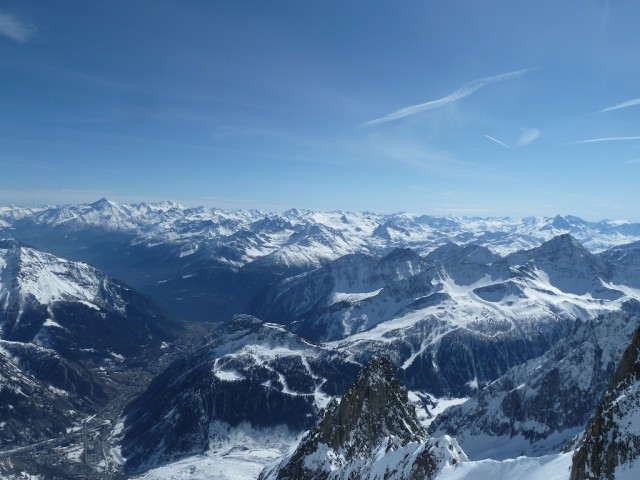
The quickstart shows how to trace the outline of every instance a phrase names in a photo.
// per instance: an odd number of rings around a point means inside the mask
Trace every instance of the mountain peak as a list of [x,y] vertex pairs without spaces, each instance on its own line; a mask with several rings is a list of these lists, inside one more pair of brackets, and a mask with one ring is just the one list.
[[559,235],[549,240],[536,249],[537,252],[547,255],[551,254],[553,256],[561,255],[570,258],[582,257],[585,258],[595,258],[593,254],[586,249],[575,237],[568,233]]
[[546,242],[542,244],[542,246],[547,245],[570,245],[576,247],[583,248],[581,244],[569,233],[564,233],[566,234],[561,234],[554,237]]
[[554,240],[558,242],[569,242],[573,244],[581,246],[581,245],[573,235],[569,233],[564,233],[566,234],[562,234],[558,235],[549,241],[549,242],[553,242]]
[[253,330],[263,325],[262,321],[254,316],[246,314],[237,314],[232,317],[229,321],[227,327],[227,331]]
[[567,259],[577,257],[594,257],[575,237],[568,233],[566,233],[554,237],[537,247],[525,252],[518,252],[511,255],[519,255],[522,253],[526,253],[534,258],[539,257],[544,257],[555,258],[559,256],[566,257]]
[[109,200],[105,197],[103,197],[98,200],[90,204],[90,206],[96,209],[100,209],[104,208],[108,206],[112,206],[115,204]]
[[426,438],[426,432],[417,420],[414,409],[408,406],[408,394],[395,377],[392,364],[386,358],[374,357],[359,373],[353,386],[343,397],[339,404],[334,404],[328,407],[325,416],[320,424],[320,432],[327,444],[334,448],[339,448],[349,439],[354,439],[348,449],[354,452],[378,443],[381,438],[391,435],[401,438],[405,442]]
[[573,226],[566,218],[560,215],[556,215],[551,225],[555,228],[561,230],[570,230]]
[[12,238],[0,238],[0,249],[4,249],[11,250],[19,248],[22,246],[20,242]]
[[494,253],[488,247],[473,244],[459,245],[453,242],[448,242],[438,247],[427,255],[426,259],[441,264],[471,263],[484,264],[490,264],[498,260],[500,256]]
[[400,385],[393,372],[393,365],[385,358],[375,357],[359,373],[354,384],[345,394],[340,401],[332,400],[324,411],[323,416],[301,441],[294,453],[286,457],[278,464],[264,470],[259,478],[263,480],[292,479],[297,480],[312,478],[320,480],[329,479],[373,478],[375,472],[385,479],[431,479],[444,464],[454,464],[468,459],[455,441],[447,437],[436,441],[428,440],[428,435],[418,420],[413,406],[409,403],[407,390]]

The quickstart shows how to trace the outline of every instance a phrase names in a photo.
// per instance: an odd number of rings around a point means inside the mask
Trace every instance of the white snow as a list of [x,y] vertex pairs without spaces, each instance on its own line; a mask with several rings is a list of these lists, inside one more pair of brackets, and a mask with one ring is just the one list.
[[74,446],[67,449],[66,454],[67,458],[70,460],[74,462],[80,463],[82,461],[82,457],[84,450],[83,446],[81,445],[77,445],[79,446]]
[[255,480],[266,465],[278,457],[281,453],[270,450],[253,450],[249,452],[231,453],[222,457],[204,455],[192,456],[171,464],[151,470],[141,476],[133,478],[140,480]]
[[184,479],[203,480],[255,480],[265,466],[272,463],[290,449],[292,445],[297,445],[299,437],[291,433],[285,428],[267,429],[263,430],[253,428],[246,423],[233,428],[221,423],[213,423],[210,432],[210,438],[211,450],[204,455],[197,455],[189,457],[174,463],[153,469],[135,478],[139,480],[180,480]]
[[538,245],[568,231],[592,252],[640,240],[640,235],[631,234],[633,225],[623,221],[588,222],[572,218],[529,217],[521,219],[501,218],[435,217],[405,213],[381,214],[362,212],[314,212],[306,210],[291,210],[281,214],[267,213],[254,210],[229,212],[219,209],[189,208],[171,202],[120,204],[103,199],[90,204],[24,209],[13,207],[0,208],[0,225],[12,225],[17,219],[28,218],[37,224],[75,229],[97,226],[113,231],[137,235],[132,243],[151,247],[162,244],[174,244],[176,257],[191,256],[197,251],[217,248],[238,239],[236,251],[227,258],[223,256],[219,260],[238,267],[257,260],[291,266],[317,266],[347,253],[362,252],[382,252],[391,248],[411,246],[425,254],[450,241],[481,244],[502,255]]
[[565,453],[540,457],[520,457],[503,461],[489,460],[462,462],[452,466],[446,466],[434,480],[462,480],[466,479],[481,480],[568,480],[573,452]]
[[429,409],[429,410],[433,417],[427,423],[423,422],[424,426],[428,428],[428,427],[438,415],[442,413],[452,406],[459,405],[465,403],[469,398],[438,398],[433,400],[437,402],[435,407]]
[[638,480],[640,477],[640,461],[636,460],[636,461],[630,463],[626,463],[618,466],[615,470],[614,475],[615,480]]
[[63,327],[52,319],[50,318],[47,318],[43,324],[43,327],[50,327],[63,329]]
[[69,262],[33,249],[23,248],[21,252],[21,274],[20,281],[23,292],[33,295],[40,304],[47,305],[55,301],[72,298],[90,302],[97,296],[99,287],[95,273],[87,264]]
[[370,292],[356,293],[352,293],[334,292],[330,298],[328,305],[332,305],[339,302],[359,302],[365,299],[373,297],[379,294],[383,289],[381,288]]
[[221,370],[215,370],[214,375],[218,378],[224,381],[230,381],[230,382],[243,380],[244,376],[235,371]]

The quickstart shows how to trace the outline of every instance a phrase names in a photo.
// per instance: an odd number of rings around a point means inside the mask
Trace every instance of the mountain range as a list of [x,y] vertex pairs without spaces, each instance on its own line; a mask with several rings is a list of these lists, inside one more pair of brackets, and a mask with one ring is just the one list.
[[[0,207],[0,326],[0,471],[9,476],[23,468],[47,478],[64,471],[80,475],[99,470],[104,478],[138,475],[148,478],[207,478],[206,470],[218,470],[217,478],[264,478],[311,475],[320,478],[349,478],[354,475],[384,478],[461,478],[462,472],[482,478],[485,471],[528,471],[532,479],[546,471],[568,469],[575,448],[574,471],[588,478],[607,457],[607,474],[632,471],[636,455],[633,361],[627,347],[640,323],[640,224],[612,221],[588,222],[575,217],[509,219],[290,210],[281,214],[182,207],[172,202],[126,205],[103,200],[90,204],[38,208]],[[627,437],[625,454],[602,433],[604,427]],[[46,455],[30,458],[39,443],[57,438]],[[94,447],[89,446],[87,424],[95,425]],[[371,398],[373,391],[385,392],[383,400]]]
[[384,214],[365,212],[317,212],[294,209],[281,213],[268,213],[255,210],[229,212],[225,210],[187,207],[171,202],[120,204],[104,199],[88,204],[31,208],[0,207],[0,236],[12,237],[40,249],[71,260],[87,262],[147,294],[172,314],[190,320],[227,320],[243,309],[252,298],[276,278],[311,270],[347,254],[362,253],[375,256],[385,255],[395,248],[413,248],[420,256],[448,243],[485,246],[501,256],[520,250],[533,248],[561,234],[569,233],[592,253],[640,240],[640,224],[618,221],[589,222],[574,216],[512,218],[437,217],[404,213]]

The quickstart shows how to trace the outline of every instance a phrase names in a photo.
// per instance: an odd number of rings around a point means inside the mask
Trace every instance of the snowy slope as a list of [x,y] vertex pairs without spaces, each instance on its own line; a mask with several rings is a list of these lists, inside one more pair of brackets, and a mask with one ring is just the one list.
[[187,207],[171,202],[121,204],[102,199],[94,203],[26,209],[11,207],[0,207],[0,233],[65,258],[89,263],[144,292],[175,316],[190,320],[225,321],[246,307],[251,298],[272,282],[275,276],[288,276],[314,269],[346,254],[359,253],[381,257],[396,248],[412,248],[422,256],[451,242],[461,245],[481,245],[501,255],[535,247],[560,234],[570,233],[591,252],[599,252],[613,246],[640,240],[640,225],[618,221],[588,222],[575,217],[509,219],[500,218],[437,217],[399,213],[383,214],[364,212],[315,212],[295,209],[282,213],[267,213],[255,210],[237,211]]
[[[287,325],[295,331],[314,340],[324,340],[343,337],[360,329],[366,328],[366,321],[361,323],[364,313],[352,321],[342,322],[339,318],[345,318],[343,311],[351,305],[358,304],[378,296],[384,288],[396,282],[417,274],[427,267],[425,263],[414,251],[407,249],[398,249],[381,258],[363,254],[346,255],[318,269],[293,277],[288,278],[266,290],[260,297],[254,299],[249,311],[266,320]],[[363,324],[358,326],[348,324]]]
[[536,457],[520,457],[501,461],[493,460],[485,460],[465,462],[452,466],[446,466],[436,478],[436,480],[463,480],[467,479],[482,480],[569,480],[572,452]]
[[154,358],[160,353],[161,342],[173,339],[180,327],[139,294],[86,264],[68,261],[9,240],[2,240],[0,244],[0,396],[0,442],[15,446],[58,437],[83,415],[95,413],[117,394],[118,381],[105,374],[111,369],[123,370],[133,363]]
[[62,434],[80,415],[77,410],[78,406],[68,392],[44,382],[36,377],[21,365],[20,359],[8,346],[7,342],[0,341],[0,445],[4,447],[9,445],[14,446],[31,443]]

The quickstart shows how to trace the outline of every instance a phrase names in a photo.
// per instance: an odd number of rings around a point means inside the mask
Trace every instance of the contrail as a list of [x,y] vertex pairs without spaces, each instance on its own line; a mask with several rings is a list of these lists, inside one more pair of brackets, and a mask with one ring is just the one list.
[[449,95],[441,98],[424,103],[409,106],[401,109],[379,118],[362,123],[358,128],[364,128],[385,123],[429,110],[441,107],[466,97],[478,90],[490,84],[516,78],[533,69],[525,69],[499,75],[477,79],[465,84],[460,88]]
[[578,144],[595,143],[599,142],[618,141],[627,141],[640,140],[640,136],[621,136],[619,137],[610,137],[590,139],[578,141],[571,142],[571,144]]
[[599,111],[599,113],[615,110],[629,107],[633,106],[640,105],[640,98],[636,99],[634,99],[623,102]]
[[495,138],[485,134],[484,136],[488,139],[504,147],[511,149],[511,147],[505,143]]

